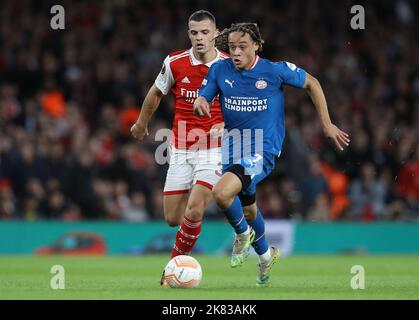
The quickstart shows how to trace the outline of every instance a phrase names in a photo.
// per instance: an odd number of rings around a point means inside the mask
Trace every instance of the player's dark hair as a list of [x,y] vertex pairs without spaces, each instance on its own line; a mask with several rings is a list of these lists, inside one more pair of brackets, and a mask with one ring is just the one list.
[[223,30],[215,39],[215,43],[218,48],[224,51],[228,51],[228,37],[230,33],[235,32],[243,32],[243,34],[248,33],[251,38],[254,42],[258,44],[259,48],[257,51],[257,53],[261,52],[263,47],[264,41],[261,36],[259,28],[256,23],[233,23],[230,27]]
[[188,22],[192,21],[196,21],[199,22],[207,19],[211,21],[215,26],[216,24],[216,20],[213,14],[206,10],[198,10],[191,14],[188,20]]

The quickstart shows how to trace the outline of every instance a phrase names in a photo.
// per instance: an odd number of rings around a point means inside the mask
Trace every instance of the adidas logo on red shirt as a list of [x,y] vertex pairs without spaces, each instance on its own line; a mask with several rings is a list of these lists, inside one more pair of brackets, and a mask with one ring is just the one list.
[[183,83],[190,83],[190,79],[189,81],[188,77],[184,77],[181,81]]

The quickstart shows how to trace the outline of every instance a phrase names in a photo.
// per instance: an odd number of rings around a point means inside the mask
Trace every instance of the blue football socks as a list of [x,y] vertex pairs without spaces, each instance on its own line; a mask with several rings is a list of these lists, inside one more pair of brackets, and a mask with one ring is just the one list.
[[246,232],[248,229],[248,224],[245,218],[244,219],[244,215],[242,207],[241,202],[238,196],[237,195],[229,208],[223,211],[228,220],[231,225],[235,230],[236,234],[240,234]]
[[257,254],[260,255],[264,254],[268,250],[269,246],[267,241],[265,237],[265,223],[262,215],[258,207],[257,211],[257,215],[255,220],[249,220],[247,221],[250,226],[254,229],[256,234],[255,236],[255,240],[252,244]]

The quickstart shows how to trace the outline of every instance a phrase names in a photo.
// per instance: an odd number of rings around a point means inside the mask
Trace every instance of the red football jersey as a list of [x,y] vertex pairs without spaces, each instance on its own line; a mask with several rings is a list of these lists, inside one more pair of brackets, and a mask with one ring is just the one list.
[[224,121],[223,120],[218,97],[213,102],[210,110],[211,118],[206,116],[202,117],[195,116],[193,112],[193,103],[198,96],[198,92],[206,75],[211,65],[215,62],[230,57],[225,53],[217,50],[217,57],[209,63],[203,64],[194,57],[192,49],[177,51],[167,56],[164,61],[162,69],[155,81],[156,86],[165,95],[170,91],[174,97],[174,113],[173,126],[172,130],[173,134],[172,142],[176,149],[189,149],[197,147],[202,148],[217,147],[221,147],[221,139],[217,138],[215,142],[209,139],[208,133],[213,125]]

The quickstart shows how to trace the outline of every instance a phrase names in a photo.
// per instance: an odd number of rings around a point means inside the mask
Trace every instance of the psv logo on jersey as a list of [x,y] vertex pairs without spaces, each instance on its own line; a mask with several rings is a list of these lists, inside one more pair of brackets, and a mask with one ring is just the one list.
[[256,88],[262,90],[260,89],[265,89],[267,86],[267,82],[264,80],[258,80],[255,84]]

